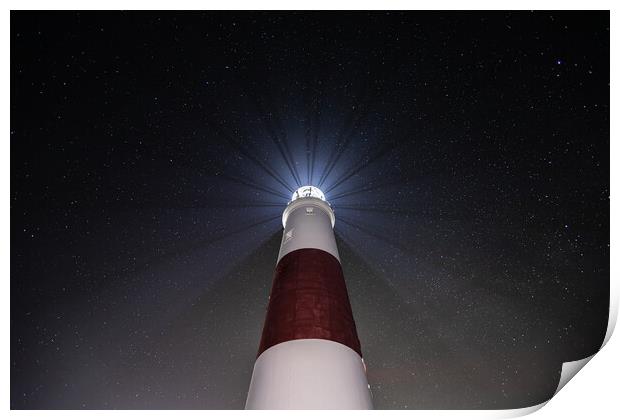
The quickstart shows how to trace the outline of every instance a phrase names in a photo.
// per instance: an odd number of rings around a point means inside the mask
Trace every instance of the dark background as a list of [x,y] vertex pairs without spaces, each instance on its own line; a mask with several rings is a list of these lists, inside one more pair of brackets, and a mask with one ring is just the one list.
[[609,297],[609,12],[185,12],[11,12],[11,408],[243,408],[259,340],[281,234],[281,214],[294,187],[305,184],[320,185],[335,210],[337,239],[376,408],[516,408],[540,403],[554,394],[562,362],[587,357],[600,347],[606,329]]

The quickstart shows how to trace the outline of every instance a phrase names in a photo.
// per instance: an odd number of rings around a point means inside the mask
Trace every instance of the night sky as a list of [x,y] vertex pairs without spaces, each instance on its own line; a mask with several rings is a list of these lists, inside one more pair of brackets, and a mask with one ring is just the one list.
[[609,12],[525,12],[486,12],[11,12],[11,408],[162,409],[243,408],[259,341],[281,236],[281,214],[294,188],[310,183],[322,188],[336,212],[335,231],[376,409],[515,408],[538,404],[552,396],[557,385],[562,362],[589,356],[600,347],[606,330],[609,296]]

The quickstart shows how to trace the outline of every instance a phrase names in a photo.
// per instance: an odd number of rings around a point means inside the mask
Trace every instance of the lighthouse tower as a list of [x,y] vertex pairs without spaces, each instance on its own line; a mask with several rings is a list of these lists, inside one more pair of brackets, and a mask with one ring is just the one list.
[[296,190],[282,217],[284,229],[264,326],[246,403],[246,409],[372,409],[372,402],[363,359],[345,283],[333,231],[335,216],[323,193],[315,186],[305,186]]

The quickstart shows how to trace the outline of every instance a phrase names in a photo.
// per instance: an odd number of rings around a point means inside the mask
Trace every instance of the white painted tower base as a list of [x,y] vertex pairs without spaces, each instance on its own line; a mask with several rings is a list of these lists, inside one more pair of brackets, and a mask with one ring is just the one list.
[[353,349],[334,341],[318,339],[299,339],[278,344],[263,352],[256,361],[245,409],[372,409],[372,402],[365,374],[365,367],[362,359]]

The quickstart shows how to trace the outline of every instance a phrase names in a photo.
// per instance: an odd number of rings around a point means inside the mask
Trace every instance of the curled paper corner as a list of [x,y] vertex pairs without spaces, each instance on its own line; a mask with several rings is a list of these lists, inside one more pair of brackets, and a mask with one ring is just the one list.
[[615,328],[617,319],[618,303],[616,299],[613,299],[616,301],[611,301],[606,334],[600,348],[592,355],[582,359],[563,363],[559,382],[553,397],[578,373],[608,342]]
[[563,363],[559,382],[555,392],[554,391],[554,396],[576,375],[594,356],[596,353],[588,357],[578,360]]
[[618,311],[618,303],[617,294],[612,293],[612,299],[610,302],[610,307],[606,334],[600,348],[593,354],[582,359],[562,363],[561,373],[557,388],[551,398],[539,404],[524,408],[503,410],[494,412],[494,418],[514,418],[528,415],[537,411],[546,405],[581,369],[607,344],[615,329]]
[[592,355],[583,359],[563,363],[559,383],[552,397],[549,399],[539,404],[528,407],[498,411],[495,418],[513,418],[525,416],[533,413],[539,410],[543,407],[576,375],[595,355]]

